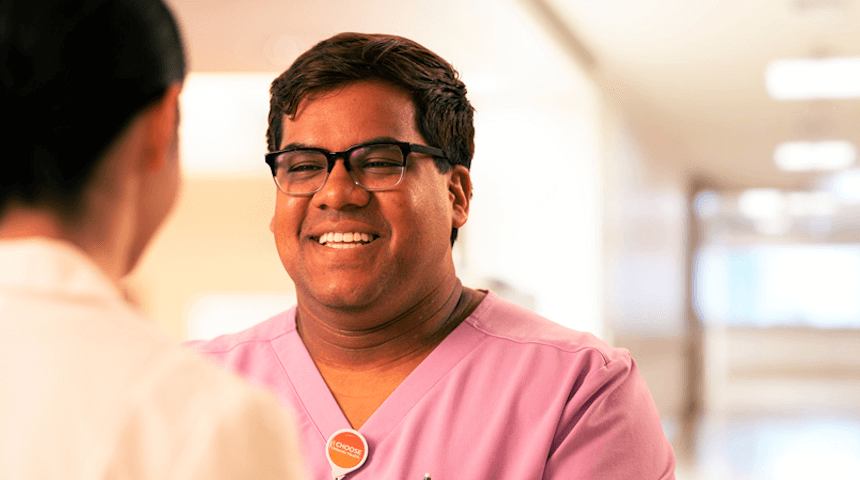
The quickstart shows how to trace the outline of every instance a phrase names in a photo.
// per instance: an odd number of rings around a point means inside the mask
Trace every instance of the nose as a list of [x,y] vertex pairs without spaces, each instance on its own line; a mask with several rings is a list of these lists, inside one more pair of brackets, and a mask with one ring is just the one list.
[[322,188],[313,195],[312,202],[320,208],[325,207],[339,209],[351,206],[362,206],[366,205],[370,197],[370,193],[366,190],[355,183],[352,177],[346,168],[345,162],[342,158],[336,160]]

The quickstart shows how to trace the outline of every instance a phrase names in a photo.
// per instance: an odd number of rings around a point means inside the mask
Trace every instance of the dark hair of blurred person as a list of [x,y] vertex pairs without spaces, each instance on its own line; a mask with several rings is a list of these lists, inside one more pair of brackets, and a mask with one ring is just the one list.
[[3,1],[0,14],[3,112],[7,129],[4,147],[6,159],[0,177],[0,212],[13,201],[35,206],[46,205],[56,209],[72,221],[81,211],[82,194],[110,143],[141,109],[162,97],[172,84],[183,81],[186,75],[186,60],[177,24],[163,3],[154,1],[120,2],[100,0],[73,1]]
[[179,347],[149,320],[124,301],[120,279],[134,267],[145,248],[174,205],[180,182],[178,146],[179,96],[186,73],[185,54],[176,21],[162,0],[0,0],[0,87],[4,125],[0,171],[0,415],[0,478],[18,480],[121,478],[156,479],[301,478],[297,441],[288,418],[274,400]]

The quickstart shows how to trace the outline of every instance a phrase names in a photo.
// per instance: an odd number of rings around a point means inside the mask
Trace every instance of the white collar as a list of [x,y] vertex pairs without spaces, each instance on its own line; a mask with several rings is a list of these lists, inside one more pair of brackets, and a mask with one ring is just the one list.
[[80,297],[97,300],[122,300],[122,295],[118,287],[82,250],[68,242],[42,237],[31,237],[19,239],[0,241],[0,291],[33,294],[45,294],[53,296]]

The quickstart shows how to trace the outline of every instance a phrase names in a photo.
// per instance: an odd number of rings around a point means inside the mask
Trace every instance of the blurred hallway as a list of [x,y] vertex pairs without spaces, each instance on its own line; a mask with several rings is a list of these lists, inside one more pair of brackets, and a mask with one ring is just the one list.
[[294,302],[293,286],[280,265],[268,228],[274,204],[274,186],[263,162],[268,83],[307,47],[339,31],[387,32],[412,38],[452,61],[464,79],[477,112],[473,210],[454,251],[463,284],[491,289],[560,323],[593,333],[632,352],[657,404],[679,459],[678,480],[860,479],[860,199],[856,146],[860,143],[860,70],[822,78],[856,79],[858,92],[786,99],[773,92],[766,73],[777,59],[860,59],[860,0],[627,0],[309,1],[172,0],[188,38],[192,71],[183,94],[183,161],[187,179],[179,207],[127,285],[133,296],[177,338],[205,338],[253,324]]
[[838,480],[856,479],[860,473],[860,415],[824,412],[819,414],[792,416],[753,415],[729,418],[706,417],[700,424],[696,440],[697,446],[694,458],[680,458],[676,474],[678,480],[796,480],[812,478],[824,478]]

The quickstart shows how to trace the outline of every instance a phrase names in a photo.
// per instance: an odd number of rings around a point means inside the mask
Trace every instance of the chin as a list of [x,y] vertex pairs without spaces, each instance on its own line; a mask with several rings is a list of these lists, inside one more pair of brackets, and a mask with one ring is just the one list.
[[122,270],[122,276],[125,276],[131,273],[138,265],[143,253],[143,248],[139,249],[135,249],[129,253],[124,267]]
[[379,298],[381,293],[378,288],[373,287],[367,288],[362,288],[362,286],[353,286],[335,285],[323,289],[317,290],[317,293],[311,295],[316,301],[330,308],[345,310],[359,310],[372,304]]
[[128,248],[126,258],[126,262],[123,275],[126,275],[132,272],[138,265],[146,250],[150,245],[156,229],[149,229],[139,233]]

